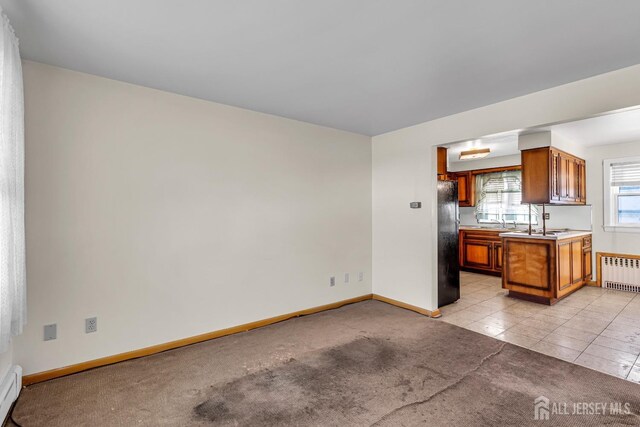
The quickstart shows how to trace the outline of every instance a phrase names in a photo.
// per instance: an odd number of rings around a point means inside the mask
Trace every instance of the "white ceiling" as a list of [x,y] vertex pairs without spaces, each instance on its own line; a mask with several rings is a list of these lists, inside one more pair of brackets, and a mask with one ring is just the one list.
[[632,142],[638,142],[640,145],[640,108],[628,111],[610,114],[578,121],[555,125],[545,128],[575,143],[588,147],[602,145]]
[[20,39],[24,58],[137,84],[365,134],[373,135],[640,63],[640,0],[549,0],[545,1],[519,0],[321,0],[311,1],[289,0],[0,0]]

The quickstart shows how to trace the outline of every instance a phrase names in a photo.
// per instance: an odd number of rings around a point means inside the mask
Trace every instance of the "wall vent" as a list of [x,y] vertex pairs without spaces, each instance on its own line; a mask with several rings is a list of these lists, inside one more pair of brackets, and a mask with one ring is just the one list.
[[617,254],[598,254],[600,273],[600,284],[605,288],[623,291],[640,293],[640,256],[636,256]]

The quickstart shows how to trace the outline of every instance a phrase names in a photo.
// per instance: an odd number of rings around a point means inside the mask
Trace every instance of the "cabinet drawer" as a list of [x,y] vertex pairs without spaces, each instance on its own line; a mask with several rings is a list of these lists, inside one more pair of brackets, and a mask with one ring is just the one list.
[[499,236],[500,232],[475,232],[463,231],[465,239],[487,241],[500,242],[501,238]]

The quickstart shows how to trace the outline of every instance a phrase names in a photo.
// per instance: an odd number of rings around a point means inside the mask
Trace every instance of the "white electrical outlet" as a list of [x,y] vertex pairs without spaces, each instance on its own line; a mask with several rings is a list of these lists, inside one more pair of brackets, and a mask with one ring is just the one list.
[[331,287],[335,286],[336,282],[335,278],[336,277],[332,276],[330,278],[330,287]]
[[350,281],[350,277],[349,273],[345,273],[344,276],[344,283],[349,283]]
[[358,281],[361,282],[364,280],[364,272],[359,272],[358,275]]
[[90,333],[97,332],[97,317],[91,317],[93,318],[89,318],[85,319],[85,333]]

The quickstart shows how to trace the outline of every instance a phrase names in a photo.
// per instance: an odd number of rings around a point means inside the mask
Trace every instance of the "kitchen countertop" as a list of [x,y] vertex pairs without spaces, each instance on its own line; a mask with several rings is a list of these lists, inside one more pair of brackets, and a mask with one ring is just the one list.
[[460,227],[459,225],[459,230],[476,231],[489,231],[505,233],[506,232],[515,232],[515,230],[522,230],[521,228],[519,229],[510,228],[492,227],[470,226],[461,225]]
[[529,236],[528,231],[522,232],[509,232],[501,233],[499,237],[513,237],[518,238],[537,239],[556,240],[560,240],[579,237],[590,235],[592,234],[592,231],[588,231],[570,230],[566,231],[550,231],[548,232],[554,234],[548,234],[545,236],[540,233],[534,233]]

